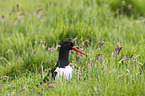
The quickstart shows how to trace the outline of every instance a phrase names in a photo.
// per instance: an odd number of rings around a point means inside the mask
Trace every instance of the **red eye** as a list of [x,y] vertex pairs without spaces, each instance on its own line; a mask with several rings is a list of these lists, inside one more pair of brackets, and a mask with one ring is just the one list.
[[68,45],[71,45],[71,43],[68,43]]

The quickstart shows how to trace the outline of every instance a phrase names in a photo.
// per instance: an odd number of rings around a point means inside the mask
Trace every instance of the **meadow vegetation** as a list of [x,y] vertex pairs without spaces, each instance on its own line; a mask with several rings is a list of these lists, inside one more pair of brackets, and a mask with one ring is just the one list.
[[[46,96],[75,96],[92,95],[96,96],[100,95],[117,96],[124,95],[128,96],[132,95],[145,96],[145,59],[145,11],[144,0],[108,0],[28,0],[30,1],[22,0],[0,0],[0,78],[0,95],[3,96],[27,95],[29,96],[33,95]],[[50,69],[54,67],[58,59],[58,55],[59,45],[66,40],[74,40],[74,45],[89,55],[87,57],[73,51],[71,51],[69,57],[73,71],[73,79],[62,82],[58,80],[54,82],[49,82],[38,87],[34,86],[40,82]],[[101,45],[101,41],[105,41],[105,44]]]

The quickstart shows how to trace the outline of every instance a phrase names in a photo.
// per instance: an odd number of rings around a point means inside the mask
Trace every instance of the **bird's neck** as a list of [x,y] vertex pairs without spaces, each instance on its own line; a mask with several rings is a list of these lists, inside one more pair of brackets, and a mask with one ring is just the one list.
[[62,48],[61,46],[59,53],[59,60],[68,60],[69,52],[69,50],[65,48]]
[[68,60],[69,56],[69,50],[68,49],[60,48],[59,55],[59,62],[61,66],[67,66],[69,63],[69,58]]

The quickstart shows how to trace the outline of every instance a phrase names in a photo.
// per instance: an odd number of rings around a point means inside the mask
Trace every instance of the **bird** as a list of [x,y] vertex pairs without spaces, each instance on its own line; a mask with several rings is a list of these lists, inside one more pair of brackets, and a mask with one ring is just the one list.
[[70,66],[69,59],[69,52],[70,50],[74,50],[82,54],[87,56],[88,55],[75,47],[74,46],[73,42],[71,41],[64,41],[61,46],[59,52],[59,56],[58,61],[54,68],[53,68],[49,71],[47,75],[43,80],[43,81],[39,83],[42,84],[42,82],[44,82],[49,81],[49,77],[51,73],[53,79],[56,80],[54,79],[58,79],[62,77],[65,79],[72,79],[72,67]]

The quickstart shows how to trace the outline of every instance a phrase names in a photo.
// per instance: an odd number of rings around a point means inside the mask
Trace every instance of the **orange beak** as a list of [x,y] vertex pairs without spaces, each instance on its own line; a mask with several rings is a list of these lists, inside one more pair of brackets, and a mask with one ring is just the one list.
[[85,53],[73,46],[72,49],[82,54],[87,55],[86,53]]

